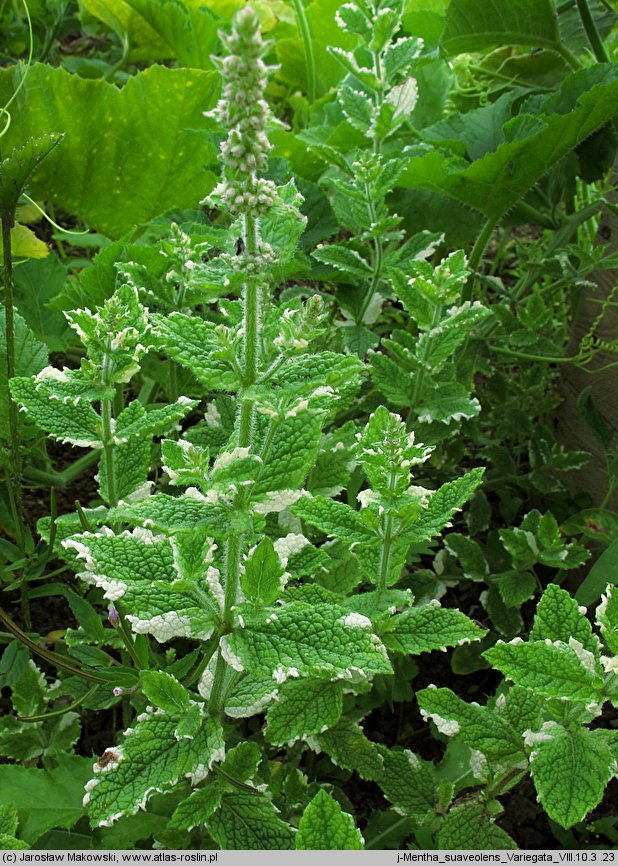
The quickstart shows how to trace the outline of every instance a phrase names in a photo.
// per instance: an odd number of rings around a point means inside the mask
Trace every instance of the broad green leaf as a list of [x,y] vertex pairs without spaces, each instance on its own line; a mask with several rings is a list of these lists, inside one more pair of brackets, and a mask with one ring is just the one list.
[[385,795],[399,812],[409,816],[420,822],[430,813],[434,813],[438,800],[437,785],[434,768],[431,763],[422,760],[410,750],[393,750],[379,745],[379,751],[384,763],[383,772],[377,780]]
[[[120,431],[116,430],[114,437],[115,444],[122,444],[129,441],[133,438],[142,438],[155,436],[168,430],[181,420],[194,408],[198,405],[198,401],[183,397],[179,397],[177,401],[141,414],[129,423],[127,418]],[[131,409],[131,403],[127,408]]]
[[27,843],[13,836],[1,833],[0,834],[0,850],[27,850],[31,847]]
[[171,817],[169,827],[171,829],[185,830],[189,831],[201,824],[206,823],[220,806],[223,793],[222,787],[215,782],[206,783],[203,787],[196,790],[186,799],[177,806]]
[[174,735],[177,722],[165,713],[147,713],[139,718],[134,728],[129,730],[122,748],[109,749],[115,755],[104,768],[94,764],[95,776],[87,787],[87,804],[91,823],[95,826],[109,826],[122,816],[134,814],[144,806],[153,792],[164,791],[175,785],[180,777],[185,777],[196,783],[205,777],[214,763],[222,761],[224,756],[224,742],[220,722],[210,718],[204,720],[201,728],[193,739],[183,738],[178,741]]
[[279,745],[290,744],[299,739],[304,739],[334,726],[340,719],[342,712],[342,684],[338,682],[311,680],[290,680],[282,685],[277,701],[270,705],[266,715],[267,723],[265,735],[268,742]]
[[[31,259],[45,259],[49,254],[50,250],[46,243],[38,238],[32,229],[18,223],[15,223],[10,232],[11,248],[12,259],[14,260],[26,258]],[[4,262],[3,250],[0,254],[0,262]]]
[[209,589],[205,578],[198,596],[173,590],[173,581],[184,576],[178,572],[178,564],[171,541],[162,535],[153,535],[150,531],[139,528],[116,535],[110,529],[105,528],[99,533],[85,533],[65,540],[62,547],[75,553],[79,564],[85,562],[85,570],[79,574],[82,579],[103,589],[106,598],[113,602],[121,598],[128,609],[127,618],[137,634],[152,634],[160,643],[179,636],[206,639],[211,635],[219,613],[218,605],[214,599],[208,605]]
[[307,605],[303,604],[288,604],[271,613],[267,610],[249,617],[243,613],[245,627],[223,637],[221,641],[222,653],[229,664],[237,670],[248,670],[255,676],[271,676],[277,683],[294,676],[336,679],[353,679],[364,678],[374,673],[391,673],[391,667],[384,646],[370,629],[371,623],[367,618],[354,614],[349,614],[337,606],[326,604]]
[[160,671],[149,670],[141,672],[140,677],[143,691],[150,703],[155,707],[160,708],[169,714],[184,714],[189,708],[189,694],[185,688],[173,675]]
[[450,525],[450,520],[454,513],[462,508],[482,481],[484,468],[475,468],[461,477],[443,485],[435,492],[431,496],[428,507],[422,511],[418,519],[401,529],[401,537],[412,543],[418,543],[434,537],[440,533],[444,527]]
[[234,392],[240,387],[238,376],[228,361],[220,359],[215,353],[216,344],[214,332],[216,325],[198,317],[176,312],[169,316],[153,315],[151,319],[155,336],[160,349],[168,354],[170,358],[188,368],[208,390],[220,390]]
[[[259,747],[255,742],[247,741],[241,741],[238,745],[228,751],[224,761],[220,769],[237,781],[244,782],[248,782],[255,777],[259,763],[262,759],[262,754]],[[232,784],[227,781],[226,784]]]
[[127,40],[131,48],[130,58],[137,61],[168,59],[172,55],[164,40],[155,32],[144,18],[133,9],[131,4],[125,0],[81,0],[82,7],[91,15],[102,21],[123,40]]
[[[15,269],[13,275],[16,307],[37,338],[46,344],[51,351],[64,351],[67,345],[75,342],[65,318],[59,310],[52,308],[52,304],[65,286],[67,279],[67,269],[56,255],[50,253],[45,259],[25,261]],[[29,373],[37,373],[36,369]]]
[[447,10],[445,26],[441,42],[443,50],[449,54],[477,51],[497,45],[525,45],[538,48],[554,48],[559,40],[558,26],[555,9],[550,0],[490,0],[485,4],[479,4],[471,0],[452,0]]
[[[43,64],[34,64],[12,107],[12,122],[3,141],[3,148],[21,146],[30,136],[64,132],[66,140],[39,165],[30,182],[33,193],[50,200],[110,237],[118,237],[171,208],[195,206],[214,184],[214,175],[204,172],[204,164],[214,160],[215,150],[201,131],[204,127],[202,112],[214,106],[218,87],[215,74],[201,70],[171,69],[155,65],[131,77],[121,89],[103,80],[86,79]],[[10,67],[0,73],[0,103],[5,104],[21,80],[21,72]]]
[[30,138],[20,145],[15,146],[8,156],[0,162],[0,207],[11,213],[15,211],[18,201],[28,182],[31,174],[35,171],[37,167],[62,139],[61,134],[51,132],[38,137]]
[[409,608],[402,613],[394,616],[379,631],[388,649],[398,652],[415,655],[451,646],[456,646],[483,638],[488,633],[459,610],[441,607],[438,602],[430,603]]
[[602,596],[601,604],[596,608],[596,619],[599,625],[602,636],[609,649],[616,655],[618,655],[618,591],[614,586],[608,585],[604,596]]
[[433,720],[440,732],[450,736],[457,735],[468,747],[481,751],[492,764],[497,764],[499,768],[509,768],[512,763],[521,762],[525,757],[522,738],[503,718],[489,708],[461,700],[448,688],[430,687],[417,692],[416,696],[424,718]]
[[300,821],[295,841],[297,850],[360,850],[364,848],[362,835],[356,827],[352,816],[344,812],[338,802],[321,789],[306,808]]
[[580,609],[576,601],[566,591],[555,584],[549,584],[545,590],[538,604],[529,639],[533,641],[539,641],[548,639],[552,641],[561,641],[568,644],[571,638],[575,639],[598,659],[600,648],[599,640],[593,633],[591,624],[585,615],[585,609]]
[[0,765],[0,805],[13,806],[19,814],[19,835],[31,845],[49,830],[56,827],[70,829],[85,814],[82,802],[84,786],[91,774],[92,759],[63,755],[59,765],[52,770],[48,770],[12,765]]
[[587,575],[575,593],[575,598],[579,603],[587,606],[596,602],[611,581],[611,576],[618,566],[618,537],[609,544],[592,565]]
[[284,588],[284,570],[272,542],[268,537],[264,537],[244,563],[244,571],[241,575],[241,587],[246,598],[257,605],[264,606],[272,603],[278,598]]
[[482,654],[490,663],[518,685],[549,698],[562,698],[587,704],[602,699],[603,679],[589,664],[595,665],[592,654],[559,641],[554,643],[542,641],[534,641],[527,643],[499,643]]
[[381,779],[384,773],[384,759],[377,744],[369,740],[364,734],[360,726],[348,719],[344,719],[333,728],[315,737],[315,745],[311,746],[316,750],[325,752],[337,766],[349,771],[355,770],[361,778],[375,781]]
[[360,513],[343,503],[321,496],[310,497],[305,496],[292,506],[293,513],[328,535],[333,536],[349,544],[356,543],[362,543],[372,540],[372,535],[363,522]]
[[565,81],[559,95],[573,92],[570,104],[562,106],[558,100],[558,112],[549,102],[546,114],[542,105],[535,105],[535,114],[543,113],[543,128],[526,137],[504,142],[496,150],[467,165],[458,158],[433,150],[421,155],[411,156],[408,166],[399,179],[399,185],[403,187],[418,187],[444,193],[450,197],[485,214],[491,220],[498,220],[514,206],[560,159],[614,116],[618,93],[617,66],[613,64],[601,64],[594,68],[575,73]]
[[[47,363],[48,355],[46,346],[36,338],[20,314],[14,312],[15,375],[19,377],[29,377],[39,372]],[[0,320],[0,434],[5,441],[8,437],[8,407],[7,402],[8,392],[6,330],[5,314],[1,314]]]
[[233,791],[223,795],[221,805],[208,822],[208,831],[223,850],[288,850],[294,847],[293,829],[278,817],[276,806],[262,794],[257,795],[243,791]]
[[40,428],[59,441],[82,447],[101,448],[102,444],[100,437],[100,418],[91,406],[84,403],[74,404],[53,400],[43,391],[39,390],[33,379],[19,377],[11,380],[10,389],[13,398],[32,421]]
[[185,0],[181,3],[173,0],[125,0],[126,4],[139,14],[164,42],[177,59],[180,65],[203,69],[212,69],[211,55],[215,54],[218,42],[217,29],[217,20],[199,0]]
[[440,850],[514,850],[518,848],[517,843],[503,830],[495,824],[490,811],[485,803],[474,800],[454,806],[450,809],[440,828],[437,839]]
[[578,822],[601,801],[607,784],[612,775],[613,757],[604,740],[604,731],[591,731],[582,727],[566,728],[557,724],[538,735],[530,760],[530,769],[539,799],[550,818],[564,827],[569,827]]

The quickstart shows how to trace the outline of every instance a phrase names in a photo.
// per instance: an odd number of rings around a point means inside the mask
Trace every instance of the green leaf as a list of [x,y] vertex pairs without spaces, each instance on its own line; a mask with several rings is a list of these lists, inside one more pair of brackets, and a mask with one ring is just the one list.
[[367,133],[372,123],[374,106],[370,98],[360,91],[354,89],[347,85],[343,85],[338,88],[337,97],[344,114],[349,123],[363,134]]
[[282,685],[277,701],[270,706],[266,714],[267,724],[265,735],[268,742],[278,745],[290,744],[299,739],[304,739],[334,726],[340,719],[342,712],[342,683],[314,680],[290,680]]
[[459,610],[441,607],[437,601],[409,608],[402,613],[394,616],[382,627],[380,633],[388,650],[415,655],[422,653],[479,640],[487,634],[487,630],[481,628]]
[[244,571],[241,575],[241,587],[246,598],[257,605],[264,606],[274,602],[279,596],[284,586],[284,570],[281,566],[281,562],[272,542],[268,537],[264,537],[244,563]]
[[17,811],[14,806],[8,804],[0,805],[0,834],[11,836],[15,836],[17,832],[17,828],[19,820]]
[[[14,312],[15,375],[19,377],[29,377],[39,372],[48,363],[47,347],[36,338],[20,314]],[[7,398],[8,390],[6,329],[5,314],[1,314],[0,319],[0,396],[0,435],[6,441],[9,436],[9,430]]]
[[37,137],[30,138],[22,145],[16,146],[0,164],[0,208],[13,213],[31,175],[37,167],[62,139],[63,135],[56,133],[50,133]]
[[530,769],[539,799],[550,818],[564,827],[569,827],[578,822],[601,801],[607,784],[612,775],[613,757],[604,740],[604,731],[597,730],[591,731],[582,727],[567,728],[556,724],[539,735],[530,758]]
[[277,816],[277,810],[273,803],[263,795],[258,795],[243,791],[236,791],[223,794],[221,806],[208,822],[208,831],[222,849],[241,850],[289,850],[294,848],[294,838],[292,828]]
[[275,424],[274,433],[267,427],[264,434],[264,443],[267,439],[270,443],[264,457],[262,470],[252,490],[252,495],[257,496],[275,491],[297,490],[301,488],[308,473],[315,463],[318,452],[323,422],[323,413],[314,411],[306,411]]
[[593,604],[598,600],[610,581],[608,575],[614,574],[618,566],[618,537],[609,544],[592,565],[587,575],[575,593],[575,598],[579,603],[587,606]]
[[337,766],[349,771],[356,771],[361,778],[374,781],[382,778],[384,771],[384,759],[377,745],[367,738],[358,724],[348,719],[344,719],[333,728],[326,732],[317,735],[315,739],[318,749],[325,752]]
[[[147,479],[150,466],[151,448],[151,442],[149,436],[137,437],[133,436],[124,443],[117,444],[114,449],[113,467],[116,497],[119,501],[127,499],[140,488],[145,491],[149,489]],[[115,434],[120,439],[124,438],[124,430],[138,421],[146,414],[146,410],[138,400],[134,400],[117,416]],[[110,501],[107,473],[107,462],[101,458],[99,465],[98,473],[99,487],[102,497],[106,502]]]
[[[168,430],[182,419],[194,408],[198,405],[198,401],[183,397],[179,397],[177,401],[145,412],[131,422],[125,422],[122,426],[120,431],[116,430],[114,437],[115,444],[124,444],[134,438],[141,438],[152,437]],[[131,409],[131,403],[126,409]]]
[[419,401],[418,405],[413,407],[418,416],[419,422],[431,424],[435,422],[449,424],[453,421],[469,420],[479,414],[481,407],[477,398],[470,396],[468,388],[458,382],[442,383],[436,391],[431,391]]
[[278,696],[279,687],[275,681],[269,676],[257,678],[248,673],[241,677],[239,681],[232,687],[226,698],[225,708],[226,714],[233,718],[245,718],[263,712],[264,708]]
[[215,353],[217,346],[215,335],[215,325],[200,318],[196,315],[191,316],[173,311],[169,316],[153,315],[151,319],[154,333],[160,349],[168,354],[170,358],[188,368],[208,390],[214,390],[235,392],[240,386],[238,375],[229,362],[218,357]]
[[[601,699],[603,684],[603,678],[588,666],[589,658],[580,658],[580,651],[562,642],[533,641],[528,643],[499,643],[482,654],[495,667],[517,684],[538,694],[550,698],[562,698],[587,704]],[[593,664],[595,658],[588,653]]]
[[[214,159],[215,151],[201,131],[204,127],[203,111],[213,107],[218,89],[217,75],[199,70],[171,69],[155,65],[131,77],[121,89],[103,80],[86,79],[43,64],[33,64],[13,106],[12,122],[3,141],[3,149],[22,145],[31,135],[45,135],[58,131],[66,132],[65,141],[39,165],[30,182],[33,193],[48,201],[53,201],[111,238],[118,237],[171,208],[195,206],[214,183],[214,176],[204,172],[204,164]],[[0,73],[0,103],[4,104],[13,93],[21,77],[8,68]]]
[[[67,282],[67,269],[56,255],[50,253],[45,259],[25,261],[16,268],[13,274],[16,306],[37,338],[45,343],[51,351],[63,351],[73,340],[67,321],[60,311],[53,307],[55,300]],[[30,375],[39,371],[33,369],[26,372],[18,372],[17,375]],[[46,360],[38,369],[48,362]]]
[[169,828],[190,831],[199,825],[206,823],[220,806],[223,793],[220,786],[214,781],[197,790],[187,799],[182,801],[176,808],[170,819]]
[[332,244],[326,245],[320,244],[312,254],[314,258],[321,262],[344,272],[354,279],[369,280],[372,274],[372,270],[369,264],[359,253],[352,249],[338,244]]
[[140,676],[143,692],[154,707],[160,708],[169,714],[184,714],[189,708],[189,694],[183,685],[173,676],[165,672],[150,670],[141,672]]
[[517,844],[506,832],[496,825],[485,803],[477,801],[472,801],[459,804],[450,809],[440,828],[437,839],[438,846],[442,850],[513,850],[518,848]]
[[421,512],[417,520],[409,525],[403,527],[400,534],[402,538],[413,543],[418,543],[434,537],[440,533],[444,527],[450,525],[450,520],[456,511],[460,510],[481,483],[484,472],[484,468],[475,468],[461,477],[443,485],[431,496],[428,507]]
[[178,60],[179,65],[203,69],[212,69],[211,55],[215,54],[218,42],[217,29],[217,20],[206,6],[170,0],[124,0],[134,11],[138,13],[165,43]]
[[545,590],[538,604],[529,639],[533,641],[539,641],[548,639],[552,641],[561,641],[568,644],[571,638],[575,639],[598,659],[600,650],[600,645],[597,636],[593,634],[592,627],[585,615],[585,609],[580,609],[577,603],[566,591],[555,584],[549,584]]
[[[469,166],[463,165],[461,160],[433,149],[421,155],[412,155],[406,169],[398,179],[401,187],[419,187],[443,193],[497,221],[506,213],[555,165],[570,151],[613,117],[618,93],[617,66],[613,64],[600,64],[593,68],[578,72],[566,79],[556,97],[556,103],[535,105],[535,114],[543,113],[543,128],[526,137],[507,141]],[[571,96],[569,104],[561,105],[560,98],[566,99],[567,94]]]
[[614,586],[608,585],[605,594],[602,598],[601,603],[596,610],[596,619],[599,625],[600,630],[604,640],[611,652],[618,656],[618,592]]
[[366,542],[372,540],[372,534],[365,526],[359,512],[341,502],[335,501],[323,496],[317,496],[313,497],[305,496],[292,506],[292,512],[326,534],[341,539],[349,544]]
[[379,745],[379,751],[384,763],[383,773],[377,780],[385,795],[400,813],[413,817],[418,822],[423,821],[429,813],[434,813],[438,802],[437,785],[434,768],[431,763],[422,760],[410,750],[393,750]]
[[525,758],[522,738],[507,721],[489,708],[473,703],[467,703],[459,698],[450,689],[431,686],[416,693],[421,713],[425,719],[432,719],[440,732],[450,736],[456,735],[469,747],[480,751],[499,769],[506,769]]
[[24,378],[13,378],[10,384],[10,390],[13,398],[32,421],[51,436],[59,441],[82,447],[101,448],[100,431],[100,418],[91,406],[84,403],[66,403],[53,399],[46,393],[38,389],[34,379]]
[[105,527],[100,533],[86,533],[64,540],[63,548],[75,551],[78,560],[84,560],[86,570],[79,574],[80,578],[101,588],[111,602],[121,598],[129,611],[127,618],[137,634],[151,634],[161,643],[177,636],[190,637],[204,640],[210,637],[219,614],[219,608],[215,598],[209,595],[209,588],[205,576],[198,596],[173,590],[173,581],[183,577],[172,545],[166,537],[139,528],[116,535]]
[[171,486],[181,486],[196,485],[203,488],[208,476],[209,462],[209,450],[182,439],[178,441],[166,439],[161,442],[162,468],[167,475]]
[[147,713],[139,718],[134,728],[128,730],[123,747],[109,750],[116,756],[102,769],[95,763],[95,777],[88,786],[88,811],[92,825],[109,826],[122,816],[135,814],[147,801],[154,792],[167,790],[176,784],[179,777],[185,777],[196,783],[206,776],[213,763],[222,761],[224,754],[224,742],[220,723],[212,718],[205,719],[195,737],[177,740],[174,733],[178,721],[164,713],[151,714]]
[[447,10],[445,26],[441,42],[443,50],[450,55],[477,51],[498,45],[523,45],[548,48],[556,46],[559,40],[558,25],[554,7],[550,0],[493,0],[481,5],[471,0],[452,0]]
[[353,817],[342,810],[338,802],[321,789],[306,808],[300,821],[296,841],[296,850],[364,850],[363,839],[361,833],[355,826]]
[[56,827],[71,829],[84,814],[82,802],[84,785],[91,774],[91,759],[61,754],[59,765],[52,770],[48,770],[9,765],[0,765],[0,805],[13,806],[19,814],[20,836],[31,845],[49,830]]
[[247,741],[242,741],[236,746],[229,750],[220,769],[236,780],[245,783],[253,779],[262,758],[262,754],[259,747],[255,742]]
[[251,616],[244,615],[245,627],[223,637],[221,641],[222,652],[229,664],[237,670],[250,670],[254,676],[272,676],[278,683],[294,676],[336,679],[349,679],[364,678],[374,673],[391,673],[391,667],[384,646],[370,629],[370,620],[355,614],[349,614],[337,606],[326,604],[289,604],[271,613],[267,610]]
[[233,512],[223,505],[213,504],[195,489],[189,488],[185,496],[172,496],[165,494],[158,494],[134,503],[126,503],[113,510],[113,518],[128,521],[169,534],[200,528],[216,538],[225,538],[232,532],[244,532],[248,527],[247,517],[244,512],[237,511]]

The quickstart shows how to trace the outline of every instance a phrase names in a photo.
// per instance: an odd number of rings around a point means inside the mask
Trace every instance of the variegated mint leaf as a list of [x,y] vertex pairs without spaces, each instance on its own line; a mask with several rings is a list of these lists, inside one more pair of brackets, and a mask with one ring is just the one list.
[[161,442],[162,468],[166,474],[172,486],[197,486],[202,489],[208,476],[209,462],[209,450],[182,439],[177,441],[166,439]]
[[282,682],[291,677],[308,677],[355,680],[364,679],[378,673],[391,673],[392,669],[384,645],[372,631],[370,620],[357,614],[346,612],[338,606],[326,604],[307,605],[303,604],[288,604],[271,612],[267,610],[245,617],[245,626],[222,638],[221,645],[224,658],[236,670],[249,670],[255,676],[271,676],[275,682]]
[[[262,758],[261,750],[256,743],[249,741],[243,741],[227,752],[224,762],[221,765],[220,769],[228,778],[245,783],[253,779],[257,771],[258,766]],[[225,784],[231,784],[225,780],[225,775],[222,781]]]
[[[246,673],[232,687],[226,698],[225,707],[226,714],[233,718],[247,718],[262,712],[269,704],[277,698],[280,686],[269,676],[264,676],[258,679],[250,673]],[[200,686],[200,690],[205,697],[209,697],[209,690],[203,692]]]
[[600,603],[596,610],[596,618],[603,638],[607,646],[614,655],[618,655],[618,589],[612,585],[608,585]]
[[481,406],[477,398],[471,396],[467,387],[457,382],[440,382],[438,386],[435,382],[421,398],[419,402],[414,408],[418,415],[419,422],[428,424],[437,423],[449,424],[453,421],[459,421],[472,418],[479,414]]
[[519,733],[523,735],[527,730],[535,731],[541,726],[544,715],[545,702],[543,698],[528,689],[517,686],[511,686],[506,694],[498,697],[496,701],[496,714],[501,716]]
[[425,462],[433,449],[414,442],[414,434],[408,433],[400,416],[389,412],[384,406],[380,406],[370,417],[367,424],[361,433],[357,434],[356,452],[358,461],[363,467],[372,488],[387,498],[393,498],[404,494],[410,484],[410,471],[412,466]]
[[337,767],[350,771],[355,771],[362,779],[375,781],[381,779],[384,773],[384,759],[377,744],[367,738],[358,724],[348,719],[344,719],[335,726],[322,734],[316,735],[309,743],[313,750],[326,753]]
[[141,671],[140,678],[142,689],[148,700],[152,705],[170,714],[182,714],[188,711],[190,702],[189,692],[185,688],[175,677],[170,674],[160,671]]
[[112,519],[129,521],[170,535],[197,528],[202,529],[215,538],[226,538],[232,533],[241,533],[249,530],[249,519],[245,512],[230,510],[227,505],[211,501],[194,488],[189,488],[184,496],[172,496],[165,494],[158,494],[134,503],[125,503],[112,511]]
[[95,448],[102,448],[99,416],[89,404],[82,402],[77,404],[54,399],[42,391],[37,389],[34,379],[18,378],[11,379],[10,388],[14,400],[35,424],[58,441],[72,444],[80,447]]
[[243,564],[244,570],[241,575],[240,581],[242,590],[247,600],[261,607],[270,604],[280,597],[286,582],[287,576],[272,542],[268,537],[264,537],[260,542],[250,553]]
[[146,412],[129,423],[122,426],[120,430],[116,429],[114,440],[115,444],[121,444],[127,442],[136,437],[142,438],[155,436],[169,430],[187,415],[189,411],[198,405],[198,401],[183,397],[179,397],[177,401]]
[[603,699],[603,678],[597,671],[593,654],[583,648],[578,642],[573,646],[560,641],[534,641],[527,643],[499,643],[482,654],[492,665],[517,684],[547,698],[557,698],[587,704],[596,704]]
[[513,850],[518,848],[517,844],[503,829],[496,825],[487,804],[477,800],[455,805],[449,812],[441,826],[437,839],[440,850]]
[[455,512],[459,511],[472,495],[481,482],[484,472],[484,468],[475,468],[461,477],[445,484],[432,494],[427,507],[420,514],[417,520],[402,528],[400,536],[411,543],[419,543],[437,536],[445,527],[450,525],[450,521]]
[[308,575],[314,576],[324,573],[331,561],[329,555],[323,550],[314,546],[301,533],[289,533],[285,536],[276,540],[274,546],[283,567],[287,571],[291,578],[297,578]]
[[170,818],[169,829],[184,830],[190,831],[196,827],[207,822],[220,805],[223,794],[223,789],[218,779],[211,778],[200,788],[196,790],[186,799],[180,802]]
[[605,740],[605,731],[576,727],[568,728],[556,723],[552,726],[546,725],[544,731],[532,736],[533,750],[530,756],[530,769],[539,799],[550,818],[566,828],[582,820],[601,800],[613,771],[614,760]]
[[397,750],[389,749],[384,746],[377,746],[383,761],[383,772],[377,780],[385,795],[400,814],[407,815],[419,822],[423,821],[429,813],[434,813],[438,802],[437,782],[433,764],[422,760],[410,750]]
[[363,838],[360,832],[356,827],[352,816],[344,812],[338,802],[323,790],[320,790],[306,808],[300,821],[296,841],[296,850],[364,850]]
[[236,392],[240,386],[239,374],[230,360],[221,358],[218,354],[219,345],[215,333],[216,325],[198,317],[173,311],[169,316],[155,315],[151,317],[154,337],[158,348],[164,351],[171,358],[189,369],[208,390]]
[[388,620],[380,629],[380,633],[387,647],[394,651],[411,654],[418,654],[470,642],[474,640],[479,640],[487,634],[487,630],[480,627],[459,610],[441,607],[438,602],[433,601],[427,604],[411,607]]
[[94,766],[95,776],[86,786],[87,793],[84,799],[93,826],[109,826],[122,816],[135,814],[154,793],[170,790],[183,777],[196,784],[207,775],[213,764],[223,761],[225,750],[221,724],[213,719],[207,717],[193,739],[175,737],[176,719],[162,712],[149,712],[139,716],[134,729],[127,730],[124,745],[108,750],[111,755],[103,767],[98,761]]
[[349,247],[342,244],[332,244],[326,245],[320,244],[313,253],[313,257],[321,262],[344,272],[347,276],[362,280],[369,280],[372,274],[372,270],[369,262],[356,251]]
[[422,333],[418,339],[417,348],[417,357],[422,358],[428,370],[436,371],[451,357],[457,349],[468,337],[473,327],[479,322],[491,315],[491,310],[483,306],[477,301],[473,303],[469,302],[447,309],[441,317],[438,325]]
[[360,386],[360,376],[363,366],[358,357],[327,351],[304,355],[290,360],[279,370],[274,378],[278,385],[283,386],[295,383],[303,384],[309,393],[318,388],[331,388],[338,396],[337,409],[340,411],[351,403],[355,397]]
[[81,370],[75,370],[64,367],[62,370],[48,365],[38,373],[34,379],[37,391],[51,399],[67,403],[79,404],[82,400],[87,403],[99,402],[104,399],[113,399],[116,390],[111,386],[103,386],[99,380],[87,375]]
[[344,503],[321,496],[304,496],[290,508],[293,513],[326,534],[345,541],[349,544],[368,542],[373,540],[377,541],[376,536],[368,529],[363,520],[360,513]]
[[116,535],[105,527],[98,533],[86,533],[64,540],[63,545],[66,549],[75,551],[78,560],[84,561],[85,570],[79,575],[82,579],[103,589],[106,598],[112,601],[122,599],[128,611],[127,618],[136,633],[152,634],[159,642],[169,641],[172,637],[192,637],[205,640],[211,635],[220,613],[216,599],[209,600],[208,587],[204,583],[200,597],[174,591],[170,585],[178,578],[173,546],[167,538],[139,528]]
[[315,734],[323,732],[338,722],[342,713],[342,685],[340,681],[300,680],[289,680],[280,687],[278,700],[269,706],[266,717],[267,723],[265,735],[267,741],[276,745],[291,744],[299,739],[303,740]]
[[600,652],[600,643],[598,637],[593,633],[591,624],[585,615],[587,609],[579,607],[575,599],[571,598],[569,593],[555,584],[549,584],[545,590],[538,604],[529,637],[531,641],[547,640],[568,643],[572,638],[578,641],[584,649],[592,653],[598,660]]
[[474,702],[468,703],[460,699],[450,689],[431,686],[417,692],[416,695],[423,718],[432,720],[440,732],[448,736],[457,736],[468,746],[483,753],[497,769],[502,770],[526,761],[522,737],[507,721],[487,707],[481,706]]
[[294,832],[290,825],[280,819],[277,814],[277,810],[273,803],[263,795],[258,795],[243,791],[226,792],[222,799],[221,805],[208,822],[207,827],[209,832],[223,850],[289,850],[294,848]]

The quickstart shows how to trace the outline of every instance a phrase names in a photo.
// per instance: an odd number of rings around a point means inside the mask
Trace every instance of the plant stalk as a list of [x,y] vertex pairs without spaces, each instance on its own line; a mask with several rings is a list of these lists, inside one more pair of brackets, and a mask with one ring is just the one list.
[[577,8],[589,42],[591,46],[596,59],[600,63],[609,63],[610,59],[602,40],[589,7],[587,0],[576,0]]
[[313,42],[303,2],[303,0],[291,0],[293,5],[303,43],[308,82],[307,95],[310,104],[314,103],[316,99],[316,87],[317,83],[315,59],[313,48]]
[[469,257],[469,266],[471,273],[462,290],[461,297],[462,304],[472,300],[477,277],[477,271],[484,253],[488,245],[497,223],[497,221],[489,217],[475,242]]

